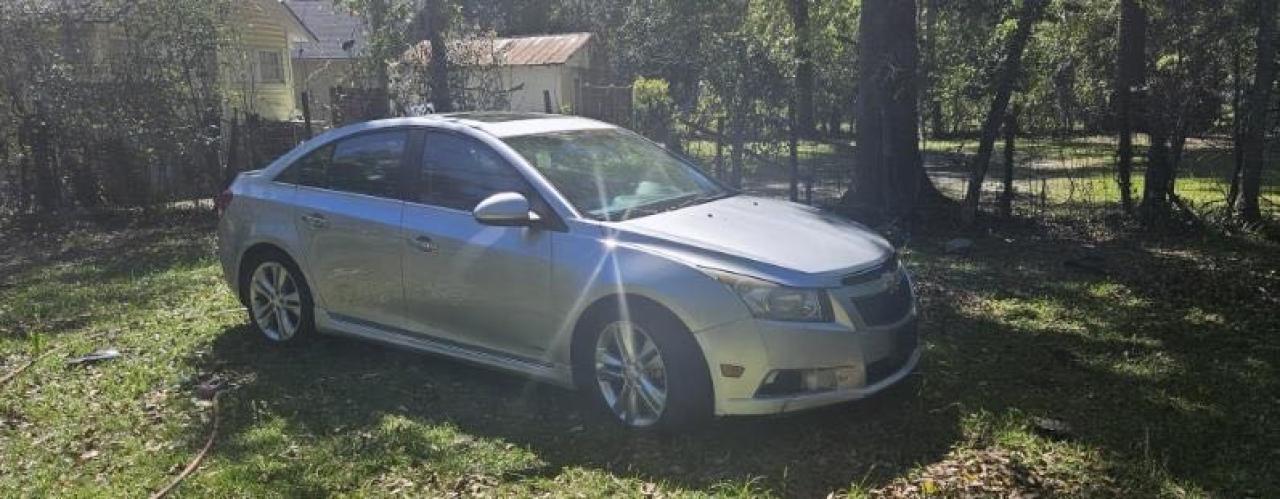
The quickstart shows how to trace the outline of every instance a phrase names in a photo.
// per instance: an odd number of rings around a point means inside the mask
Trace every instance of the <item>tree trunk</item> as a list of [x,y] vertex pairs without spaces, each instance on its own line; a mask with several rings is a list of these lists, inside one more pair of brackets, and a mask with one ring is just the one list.
[[1017,130],[1017,110],[1007,113],[1003,128],[1004,134],[1004,149],[1003,153],[1004,165],[1003,190],[1000,200],[1000,212],[1006,218],[1012,216],[1013,184],[1015,161],[1015,145]]
[[1119,136],[1117,173],[1122,207],[1126,213],[1131,213],[1133,207],[1131,182],[1133,150],[1132,139],[1135,109],[1134,92],[1145,84],[1145,55],[1147,16],[1137,0],[1122,0],[1116,81],[1117,121]]
[[814,107],[814,71],[810,43],[811,43],[809,13],[809,0],[790,0],[790,7],[796,39],[795,50],[795,56],[797,64],[796,76],[797,98],[797,126],[801,137],[812,137],[815,130]]
[[928,0],[925,12],[925,80],[926,88],[924,93],[927,97],[928,103],[929,132],[932,137],[938,137],[945,136],[945,127],[943,123],[941,103],[936,94],[937,74],[937,28],[940,5],[940,0]]
[[976,218],[981,191],[998,131],[1008,106],[1021,64],[1022,55],[1034,24],[1041,16],[1046,0],[1025,0],[1015,31],[1006,42],[1005,54],[996,77],[994,88],[994,96],[983,126],[978,152],[973,165],[967,189],[962,215],[965,223],[972,223]]
[[1149,135],[1151,144],[1148,150],[1146,171],[1144,181],[1143,198],[1140,206],[1143,217],[1149,220],[1165,218],[1169,211],[1170,201],[1169,182],[1171,178],[1171,164],[1169,144],[1169,134],[1164,128],[1162,124],[1152,124]]
[[1244,85],[1242,81],[1243,70],[1239,47],[1235,46],[1233,50],[1233,96],[1232,100],[1233,132],[1233,170],[1229,179],[1229,191],[1226,199],[1225,208],[1230,217],[1234,212],[1234,208],[1238,198],[1240,183],[1240,176],[1243,169],[1244,158],[1242,144],[1243,131],[1242,106],[1244,91]]
[[442,0],[426,0],[417,20],[420,32],[418,39],[428,41],[430,47],[429,74],[430,100],[436,113],[445,113],[453,111],[453,103],[449,82],[448,49],[445,41],[444,32],[448,25],[447,15]]
[[[376,37],[385,36],[383,32],[387,27],[390,10],[389,0],[369,0],[367,10],[367,17],[370,31],[368,35],[371,41]],[[372,65],[372,77],[375,82],[375,88],[388,89],[388,77],[387,64],[379,58]]]
[[1259,222],[1261,218],[1259,202],[1261,175],[1264,164],[1264,156],[1268,109],[1270,105],[1270,92],[1274,78],[1276,55],[1274,51],[1275,23],[1278,3],[1274,0],[1258,0],[1258,21],[1255,80],[1245,107],[1247,114],[1242,140],[1244,162],[1241,177],[1240,195],[1237,207],[1242,219],[1247,222]]
[[874,223],[909,215],[917,201],[926,197],[940,197],[924,172],[919,146],[918,117],[918,51],[916,43],[916,11],[914,3],[897,0],[867,0],[863,2],[859,28],[859,84],[855,116],[856,149],[852,184],[842,197],[841,205],[850,216]]

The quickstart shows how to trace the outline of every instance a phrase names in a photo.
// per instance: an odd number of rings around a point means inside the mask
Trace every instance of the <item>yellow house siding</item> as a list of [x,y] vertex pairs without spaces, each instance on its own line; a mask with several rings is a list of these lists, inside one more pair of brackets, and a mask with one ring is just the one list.
[[[230,106],[259,114],[264,118],[274,120],[288,120],[299,114],[294,93],[294,75],[288,38],[284,27],[253,5],[249,5],[237,11],[235,51],[240,53],[227,55],[223,60],[232,66],[226,73],[231,99]],[[258,67],[259,55],[263,51],[278,52],[283,82],[260,82]]]

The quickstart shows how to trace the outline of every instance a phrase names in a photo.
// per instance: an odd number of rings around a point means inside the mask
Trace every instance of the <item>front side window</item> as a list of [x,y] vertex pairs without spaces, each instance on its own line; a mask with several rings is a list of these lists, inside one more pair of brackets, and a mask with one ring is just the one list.
[[283,60],[280,52],[276,51],[258,51],[258,77],[260,82],[265,83],[284,83],[285,80],[284,75]]
[[577,130],[510,137],[503,140],[537,168],[583,215],[602,220],[624,220],[675,209],[732,195],[732,191],[722,187],[689,163],[664,149],[632,133],[616,129],[603,130]]
[[494,194],[505,192],[518,192],[531,197],[532,191],[521,175],[493,150],[479,141],[446,133],[429,133],[426,139],[422,161],[422,175],[415,193],[418,202],[460,210],[469,211],[486,198]]

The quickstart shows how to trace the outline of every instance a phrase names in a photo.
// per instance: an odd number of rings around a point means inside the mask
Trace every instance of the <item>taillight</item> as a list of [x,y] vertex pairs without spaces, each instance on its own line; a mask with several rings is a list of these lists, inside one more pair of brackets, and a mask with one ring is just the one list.
[[214,203],[215,211],[220,218],[228,209],[233,199],[233,193],[229,188],[215,197]]

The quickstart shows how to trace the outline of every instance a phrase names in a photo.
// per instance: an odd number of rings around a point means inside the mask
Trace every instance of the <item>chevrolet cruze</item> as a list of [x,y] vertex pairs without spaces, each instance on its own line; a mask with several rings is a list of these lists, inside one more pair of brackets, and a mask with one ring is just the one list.
[[353,336],[512,371],[585,392],[602,411],[629,427],[680,427],[717,415],[773,414],[860,399],[906,378],[919,360],[913,283],[888,242],[863,226],[808,206],[740,194],[719,184],[688,161],[627,130],[588,119],[548,115],[475,113],[375,121],[332,130],[303,144],[261,170],[242,173],[220,197],[219,253],[226,279],[248,309],[252,324],[270,343],[297,344],[323,333]]

